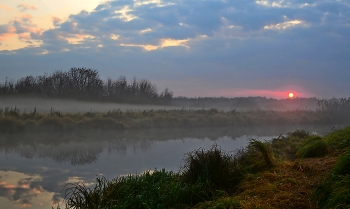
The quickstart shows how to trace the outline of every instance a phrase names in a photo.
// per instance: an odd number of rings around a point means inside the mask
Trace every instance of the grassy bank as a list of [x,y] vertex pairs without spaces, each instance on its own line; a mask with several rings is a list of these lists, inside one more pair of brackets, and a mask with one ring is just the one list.
[[0,108],[0,133],[36,132],[45,131],[60,131],[93,130],[128,130],[158,128],[183,128],[206,127],[229,127],[275,125],[309,125],[313,124],[317,125],[330,123],[335,124],[345,123],[350,121],[337,118],[326,112],[322,111],[311,111],[305,110],[283,111],[260,110],[241,112],[234,110],[227,112],[211,109],[191,110],[187,109],[167,110],[122,111],[118,109],[102,113],[92,111],[83,113],[63,113],[52,108],[46,114],[38,113],[35,109],[29,112],[20,112],[18,108],[6,108]]
[[143,174],[118,177],[109,181],[102,177],[98,177],[94,188],[87,187],[82,183],[66,185],[66,208],[73,208],[223,208],[332,208],[350,208],[349,186],[350,160],[350,127],[338,129],[323,137],[311,135],[304,131],[298,130],[272,140],[271,142],[263,142],[251,140],[248,147],[234,152],[226,152],[217,146],[207,149],[198,149],[186,154],[180,170],[176,173],[160,170],[150,171]]

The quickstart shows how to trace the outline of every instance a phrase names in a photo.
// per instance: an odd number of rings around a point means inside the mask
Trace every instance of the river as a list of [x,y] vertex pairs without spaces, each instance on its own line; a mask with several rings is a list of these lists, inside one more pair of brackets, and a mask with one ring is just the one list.
[[208,148],[217,143],[224,151],[233,151],[245,147],[250,139],[269,140],[280,135],[302,128],[305,130],[323,135],[331,131],[332,126],[293,127],[282,127],[264,127],[256,128],[250,127],[231,129],[220,128],[194,129],[152,130],[121,132],[123,133],[99,131],[72,133],[36,133],[21,135],[0,135],[0,202],[1,208],[43,208],[48,209],[52,207],[56,208],[59,202],[62,207],[64,194],[64,186],[68,183],[82,182],[86,185],[92,185],[98,175],[103,175],[109,180],[121,175],[138,174],[148,170],[164,168],[176,172],[178,171],[185,154],[199,148]]

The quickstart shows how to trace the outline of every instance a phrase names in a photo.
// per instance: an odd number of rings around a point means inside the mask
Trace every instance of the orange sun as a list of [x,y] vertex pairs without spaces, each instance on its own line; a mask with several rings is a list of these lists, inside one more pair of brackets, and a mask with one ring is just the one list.
[[288,97],[289,95],[289,98],[293,98],[294,96],[294,94],[293,93],[289,93]]

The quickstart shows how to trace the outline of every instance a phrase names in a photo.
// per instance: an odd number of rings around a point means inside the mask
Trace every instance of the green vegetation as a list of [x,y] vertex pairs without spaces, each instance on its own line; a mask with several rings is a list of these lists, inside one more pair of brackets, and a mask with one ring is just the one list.
[[335,166],[325,179],[317,188],[314,193],[314,195],[319,201],[319,207],[323,209],[334,208],[349,208],[350,206],[350,150],[348,150],[340,156],[338,161]]
[[[97,178],[96,186],[91,189],[80,182],[76,184],[69,184],[66,188],[66,208],[204,208],[240,208],[244,209],[255,208],[350,208],[350,180],[349,176],[350,170],[350,150],[346,147],[339,147],[337,143],[342,143],[350,137],[349,126],[342,129],[338,129],[324,137],[312,135],[302,130],[298,130],[279,137],[270,142],[263,142],[251,139],[247,148],[238,150],[232,153],[226,152],[216,145],[207,150],[201,148],[186,154],[179,173],[168,172],[164,170],[149,171],[143,174],[124,176],[109,181],[102,177]],[[295,160],[286,158],[292,151],[299,158]],[[326,146],[326,153],[316,151],[315,147],[322,147]]]
[[340,129],[336,129],[331,133],[327,135],[324,139],[326,142],[328,144],[332,147],[330,148],[336,149],[350,147],[350,127],[345,127],[347,128]]
[[69,185],[66,190],[67,206],[70,208],[150,208],[160,208],[158,209],[176,207],[181,208],[187,205],[192,205],[207,200],[214,195],[220,195],[220,193],[212,190],[207,182],[197,182],[193,184],[187,184],[181,181],[179,175],[172,172],[168,172],[164,170],[156,171],[149,171],[141,175],[132,175],[120,177],[109,181],[102,177],[97,178],[95,187],[91,190],[81,183]]
[[297,158],[298,157],[305,158],[316,157],[320,157],[326,155],[328,152],[327,148],[328,146],[326,142],[319,136],[311,136],[307,138],[306,139],[298,149],[296,153]]
[[205,150],[201,148],[197,150],[187,153],[185,157],[184,164],[182,167],[180,172],[182,176],[183,181],[189,184],[195,184],[198,182],[206,182],[211,186],[213,190],[222,190],[227,191],[233,190],[235,186],[242,180],[243,175],[241,169],[238,165],[238,160],[233,157],[232,154],[226,152],[221,149],[215,144],[211,149]]
[[260,152],[264,159],[266,166],[271,167],[274,165],[274,158],[272,150],[268,142],[266,142],[264,143],[255,139],[251,139],[249,143],[248,149],[249,148],[256,150],[258,152]]
[[188,128],[211,127],[231,127],[254,126],[293,125],[330,124],[324,121],[324,115],[320,112],[301,110],[278,112],[280,111],[259,110],[242,112],[234,111],[224,112],[213,108],[209,109],[196,109],[155,110],[133,111],[122,111],[119,109],[115,109],[102,113],[91,111],[83,113],[63,113],[52,108],[46,113],[38,113],[35,108],[30,112],[21,112],[17,107],[0,107],[0,133],[36,132],[45,131],[65,131],[88,130],[128,130],[158,128]]

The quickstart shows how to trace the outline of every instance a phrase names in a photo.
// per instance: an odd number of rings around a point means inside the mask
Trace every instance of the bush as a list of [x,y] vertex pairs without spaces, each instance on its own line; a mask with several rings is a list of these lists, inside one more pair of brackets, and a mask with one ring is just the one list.
[[217,145],[213,145],[210,149],[206,150],[201,148],[188,153],[187,153],[182,165],[181,169],[182,177],[185,182],[190,184],[194,184],[198,182],[208,182],[212,185],[214,189],[218,190],[223,189],[226,191],[231,192],[238,184],[241,180],[243,176],[239,169],[239,168],[232,155],[224,151]]
[[328,146],[326,142],[319,136],[312,136],[308,138],[307,138],[305,142],[297,149],[296,156],[300,158],[305,158],[320,157],[326,155],[328,152]]
[[318,201],[320,209],[337,208],[350,208],[350,153],[350,149],[341,156],[333,169],[327,177],[317,188],[313,194]]

